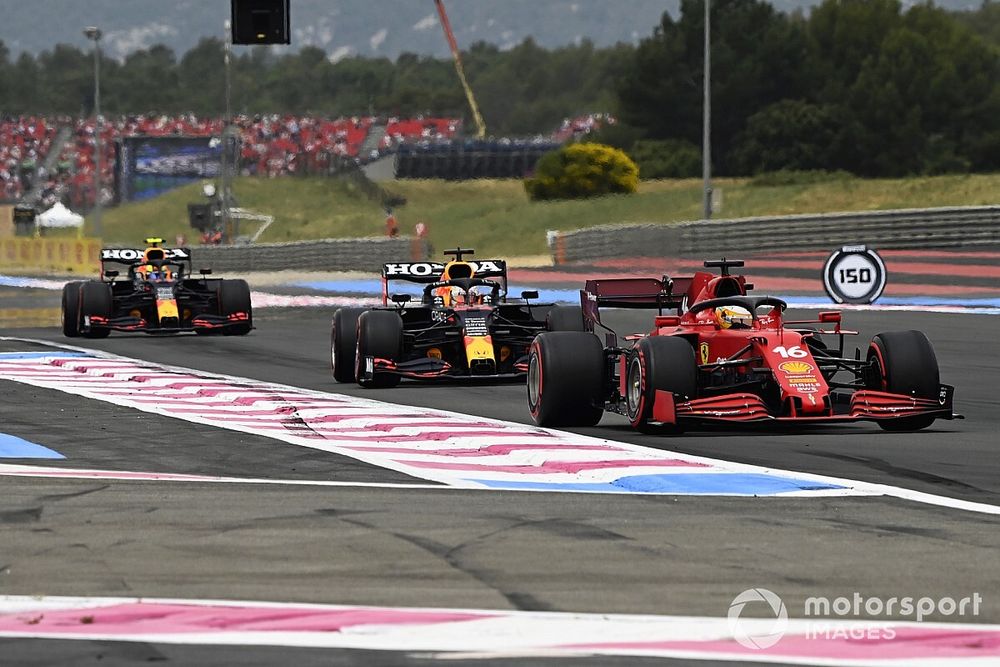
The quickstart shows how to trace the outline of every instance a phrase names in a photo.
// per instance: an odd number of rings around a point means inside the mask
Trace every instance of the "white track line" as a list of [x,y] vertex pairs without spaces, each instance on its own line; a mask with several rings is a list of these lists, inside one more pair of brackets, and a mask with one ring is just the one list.
[[[359,606],[213,600],[0,596],[0,636],[199,645],[275,646],[433,652],[432,659],[463,655],[467,658],[608,655],[818,665],[868,666],[873,665],[995,665],[1000,653],[996,640],[1000,625],[957,623],[790,619],[781,639],[765,651],[742,648],[733,638],[727,618],[710,617]],[[762,636],[773,630],[774,619],[739,619],[741,633]],[[893,637],[867,642],[853,640],[848,631],[880,631],[893,630]],[[810,636],[819,626],[840,630],[839,636]]]
[[[647,456],[652,452],[657,456],[710,466],[729,472],[760,474],[787,477],[846,487],[851,495],[886,496],[938,507],[1000,516],[1000,506],[957,499],[898,487],[824,475],[771,468],[691,455],[601,439],[573,435],[575,440],[597,444],[608,443]],[[388,404],[370,400],[308,390],[275,383],[266,383],[242,377],[193,370],[188,368],[156,364],[86,348],[42,340],[5,336],[0,336],[0,340],[30,343],[75,352],[83,352],[98,358],[150,365],[173,372],[194,374],[207,379],[220,379],[241,383],[250,383],[269,386],[273,392],[287,391],[310,397],[328,397],[334,399],[350,399],[352,404],[385,409]],[[374,460],[363,453],[347,453],[351,457],[412,475],[414,471],[407,466],[387,463],[384,457]],[[468,419],[470,415],[428,408],[422,413]],[[516,424],[472,415],[475,420],[500,426],[524,427]],[[421,473],[424,478],[456,486],[454,478]],[[793,493],[774,497],[796,497],[812,493]],[[555,435],[571,435],[551,429],[543,429]],[[484,488],[476,483],[468,483],[466,488]],[[236,426],[235,430],[246,430]],[[670,493],[664,495],[680,495]]]

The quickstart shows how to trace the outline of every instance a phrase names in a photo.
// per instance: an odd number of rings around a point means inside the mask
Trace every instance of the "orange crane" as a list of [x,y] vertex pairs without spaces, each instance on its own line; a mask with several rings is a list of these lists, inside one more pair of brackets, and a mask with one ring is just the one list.
[[457,73],[463,87],[477,127],[477,138],[484,138],[486,133],[486,127],[471,89],[467,81],[462,64],[458,47],[443,4],[443,0],[435,0],[436,5],[444,32],[449,44]]

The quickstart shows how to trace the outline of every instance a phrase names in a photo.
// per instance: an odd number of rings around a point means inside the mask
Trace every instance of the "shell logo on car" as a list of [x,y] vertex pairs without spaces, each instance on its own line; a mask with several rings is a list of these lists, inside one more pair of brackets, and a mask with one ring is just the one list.
[[810,373],[815,369],[812,365],[806,362],[798,361],[787,361],[778,365],[778,368],[787,374],[803,374]]

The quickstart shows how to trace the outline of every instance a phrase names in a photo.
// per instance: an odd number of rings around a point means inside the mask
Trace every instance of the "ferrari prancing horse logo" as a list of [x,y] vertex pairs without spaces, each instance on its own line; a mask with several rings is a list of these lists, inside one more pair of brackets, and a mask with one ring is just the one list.
[[709,364],[710,353],[709,344],[706,342],[702,342],[699,348],[701,364]]

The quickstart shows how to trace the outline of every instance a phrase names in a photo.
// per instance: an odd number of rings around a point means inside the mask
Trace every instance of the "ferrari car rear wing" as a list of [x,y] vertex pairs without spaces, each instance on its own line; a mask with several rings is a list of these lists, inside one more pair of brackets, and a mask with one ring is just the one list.
[[[383,298],[383,304],[387,304],[389,294],[388,285],[390,281],[402,281],[420,284],[428,284],[440,281],[446,263],[436,262],[407,262],[405,263],[385,263],[382,270]],[[468,261],[474,271],[474,278],[499,278],[502,298],[507,292],[507,266],[504,260],[493,259]]]
[[661,278],[624,278],[589,280],[585,283],[585,289],[581,291],[581,304],[585,318],[600,323],[599,307],[657,309],[661,315],[664,308],[674,308],[679,315],[682,308],[692,281],[691,277],[670,278],[665,276]]

